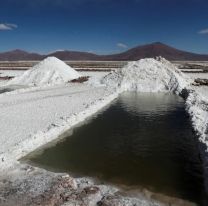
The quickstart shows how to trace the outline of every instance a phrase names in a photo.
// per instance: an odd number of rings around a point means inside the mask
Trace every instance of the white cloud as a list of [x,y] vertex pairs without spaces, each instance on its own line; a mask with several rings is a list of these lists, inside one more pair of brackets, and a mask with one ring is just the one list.
[[204,29],[198,32],[200,34],[208,34],[208,28],[206,29]]
[[18,26],[15,24],[1,23],[0,24],[0,31],[12,30],[17,28]]
[[117,47],[124,49],[128,48],[128,46],[126,44],[122,43],[117,43]]

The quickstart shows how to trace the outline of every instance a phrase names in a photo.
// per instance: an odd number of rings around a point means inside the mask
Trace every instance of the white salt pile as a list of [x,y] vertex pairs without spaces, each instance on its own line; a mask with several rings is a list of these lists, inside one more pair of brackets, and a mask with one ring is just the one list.
[[188,80],[184,76],[175,66],[163,58],[153,59],[144,59],[137,61],[128,63],[128,65],[124,67],[120,70],[115,71],[106,76],[102,79],[101,83],[106,85],[111,88],[118,90],[119,92],[128,91],[151,92],[165,92],[169,91],[172,92],[179,93],[189,84]]
[[79,73],[69,66],[62,61],[54,57],[49,57],[39,63],[29,70],[23,73],[22,75],[15,78],[8,83],[9,85],[13,84],[18,85],[29,85],[38,86],[52,84],[59,84],[67,82],[73,79],[76,79],[80,77]]

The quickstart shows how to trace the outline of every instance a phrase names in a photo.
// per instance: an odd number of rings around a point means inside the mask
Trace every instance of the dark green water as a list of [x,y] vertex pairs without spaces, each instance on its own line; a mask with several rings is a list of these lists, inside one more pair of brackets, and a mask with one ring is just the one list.
[[204,185],[203,170],[198,148],[198,144],[189,119],[184,107],[184,103],[183,99],[175,95],[131,93],[125,93],[107,109],[83,125],[74,129],[73,134],[55,144],[44,148],[29,155],[25,159],[31,163],[50,170],[62,172],[69,172],[77,176],[89,176],[99,178],[100,180],[116,184],[138,187],[144,187],[154,192],[158,192],[172,196],[193,201],[201,205],[206,205],[203,203],[206,199]]

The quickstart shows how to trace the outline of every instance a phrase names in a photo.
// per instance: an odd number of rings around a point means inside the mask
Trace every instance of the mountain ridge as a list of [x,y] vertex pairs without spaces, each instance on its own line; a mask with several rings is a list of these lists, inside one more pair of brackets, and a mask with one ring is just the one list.
[[76,61],[114,61],[129,61],[138,60],[144,58],[153,58],[157,56],[161,56],[171,61],[208,61],[208,54],[198,54],[177,49],[168,45],[164,44],[160,42],[154,42],[154,43],[138,46],[121,53],[108,55],[98,55],[93,53],[77,51],[70,51],[66,50],[62,51],[57,51],[46,55],[42,55],[37,53],[33,53],[18,49],[10,51],[0,53],[0,61],[35,61],[42,60],[47,57],[54,56],[62,60],[67,61],[73,60]]

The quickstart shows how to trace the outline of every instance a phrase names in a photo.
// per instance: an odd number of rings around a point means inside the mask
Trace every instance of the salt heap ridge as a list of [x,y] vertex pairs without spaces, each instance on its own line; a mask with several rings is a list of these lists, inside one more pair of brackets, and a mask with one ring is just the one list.
[[115,71],[104,77],[101,81],[102,84],[104,84],[110,88],[118,91],[119,92],[127,91],[148,92],[166,92],[181,93],[184,88],[190,84],[186,77],[172,64],[163,58],[159,58],[155,59],[150,58],[148,59],[141,59],[141,60],[128,63],[127,65],[120,70]]
[[59,84],[67,82],[71,80],[76,79],[80,77],[80,74],[72,68],[60,60],[55,57],[48,57],[33,67],[29,70],[25,72],[20,76],[15,78],[7,83],[10,85],[30,85],[34,86],[49,85]]

